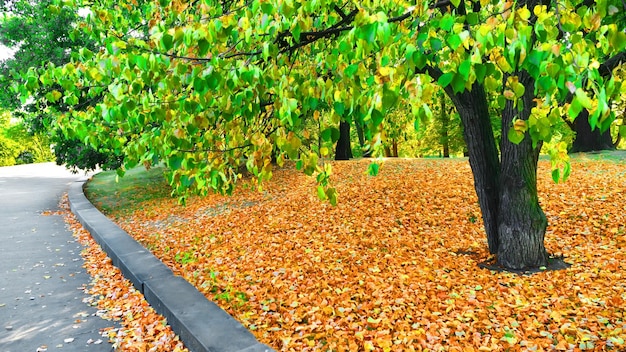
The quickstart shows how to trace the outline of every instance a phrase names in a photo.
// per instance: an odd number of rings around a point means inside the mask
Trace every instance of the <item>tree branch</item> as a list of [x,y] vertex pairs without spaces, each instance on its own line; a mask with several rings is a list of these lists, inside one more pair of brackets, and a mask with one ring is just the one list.
[[608,77],[612,75],[612,71],[617,67],[626,62],[626,51],[623,51],[609,58],[600,65],[599,69],[599,73],[604,77]]

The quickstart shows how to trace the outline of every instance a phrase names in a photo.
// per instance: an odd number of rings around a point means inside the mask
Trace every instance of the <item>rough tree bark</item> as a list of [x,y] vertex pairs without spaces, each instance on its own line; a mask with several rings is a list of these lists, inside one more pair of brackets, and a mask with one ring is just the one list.
[[[512,269],[536,268],[548,265],[548,256],[544,244],[544,237],[547,226],[547,219],[539,203],[537,192],[537,166],[541,143],[533,147],[531,138],[527,135],[518,145],[514,144],[505,137],[501,139],[501,162],[500,191],[498,225],[499,245],[497,253],[497,261],[499,265]],[[526,92],[519,101],[524,106],[521,111],[514,105],[513,101],[507,101],[502,118],[502,136],[507,136],[514,119],[528,120],[533,106],[534,91],[528,88],[534,87],[534,80],[524,71],[518,73],[519,82],[526,87]]]
[[468,149],[469,161],[474,177],[474,185],[478,198],[488,242],[489,249],[492,254],[497,253],[499,245],[498,228],[499,195],[500,179],[500,164],[495,139],[490,120],[487,97],[482,85],[474,84],[471,90],[467,90],[461,93],[454,93],[449,85],[445,90],[455,106],[460,116],[463,126],[464,137]]
[[[476,191],[481,209],[490,252],[497,255],[497,263],[505,268],[514,270],[546,266],[548,258],[543,242],[547,221],[538,201],[536,179],[537,161],[540,146],[533,148],[531,139],[527,136],[519,145],[512,144],[503,136],[501,144],[502,156],[500,161],[489,114],[487,97],[482,86],[475,83],[471,90],[456,94],[448,87],[446,92],[456,107],[461,119]],[[527,119],[533,104],[532,89],[528,89],[523,99],[524,109],[520,113],[511,101],[503,113],[503,130],[506,136],[514,118]],[[522,71],[520,81],[530,87],[533,83],[529,76]]]
[[345,121],[341,121],[339,126],[340,136],[336,146],[335,160],[348,160],[353,157],[351,148],[350,135],[350,123]]

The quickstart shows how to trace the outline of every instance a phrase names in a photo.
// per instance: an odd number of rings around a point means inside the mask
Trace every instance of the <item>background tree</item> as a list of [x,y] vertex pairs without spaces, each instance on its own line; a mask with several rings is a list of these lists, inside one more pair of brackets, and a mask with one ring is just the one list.
[[[610,128],[603,129],[597,128],[592,128],[589,119],[590,111],[584,107],[570,125],[575,132],[575,138],[570,152],[584,152],[606,150],[610,150],[615,149],[615,145],[613,139]],[[618,67],[622,65],[626,62],[626,53],[622,52],[607,59],[600,65],[599,72],[604,77],[609,77],[613,75],[613,71]]]
[[49,142],[45,135],[28,133],[26,126],[19,119],[13,118],[10,112],[6,111],[0,111],[0,166],[7,166],[37,162],[45,162],[53,160],[54,156],[51,152]]
[[[75,171],[79,169],[92,170],[98,167],[109,168],[118,168],[121,164],[121,157],[103,150],[98,150],[98,146],[89,146],[80,139],[67,136],[54,122],[56,119],[55,112],[66,112],[70,106],[62,100],[50,99],[44,102],[45,95],[51,96],[53,90],[64,90],[60,84],[39,89],[33,93],[39,104],[29,101],[20,102],[20,97],[13,88],[28,84],[25,75],[29,68],[38,68],[47,65],[60,66],[70,62],[72,53],[82,48],[93,48],[95,43],[76,30],[75,25],[78,19],[77,8],[65,7],[49,11],[54,2],[49,0],[33,2],[18,0],[18,1],[0,1],[0,11],[6,15],[0,19],[0,43],[16,50],[12,58],[0,62],[0,85],[6,89],[0,90],[0,107],[14,112],[13,117],[22,119],[29,133],[39,140],[44,133],[49,135],[45,140],[52,144],[57,163],[64,164]],[[99,97],[84,97],[74,109],[97,103]],[[54,109],[45,109],[48,104],[53,105]]]
[[[427,107],[414,96],[414,75],[427,74],[446,92],[460,116],[490,249],[501,266],[511,269],[540,267],[549,264],[543,242],[547,221],[538,201],[536,182],[537,160],[543,141],[550,140],[562,115],[574,119],[582,108],[589,109],[591,126],[606,129],[615,117],[609,108],[610,99],[621,93],[621,80],[600,74],[600,60],[619,55],[626,47],[626,35],[614,16],[626,10],[619,0],[595,3],[538,1],[517,2],[441,0],[414,4],[382,0],[363,3],[341,2],[245,1],[187,3],[179,1],[142,3],[101,1],[91,4],[91,16],[79,26],[100,44],[97,50],[83,50],[76,60],[61,67],[51,66],[39,76],[31,70],[25,89],[35,90],[61,80],[72,82],[63,92],[52,92],[49,97],[77,105],[81,98],[103,93],[102,103],[85,110],[74,110],[61,116],[58,124],[94,145],[105,145],[125,156],[126,167],[165,160],[169,168],[168,180],[178,190],[231,192],[241,164],[260,180],[271,176],[274,150],[283,152],[276,158],[279,165],[284,158],[294,159],[307,174],[318,173],[319,197],[335,202],[337,193],[328,183],[331,168],[320,164],[318,154],[302,148],[302,139],[294,132],[302,123],[302,117],[324,105],[332,108],[334,126],[354,115],[362,123],[363,135],[375,142],[389,111],[398,105],[424,111]],[[565,153],[554,152],[554,176],[557,181],[570,172]],[[498,149],[490,114],[494,104],[501,118],[502,138]],[[132,35],[139,28],[150,33],[149,39]],[[334,141],[327,128],[320,133],[324,140]]]

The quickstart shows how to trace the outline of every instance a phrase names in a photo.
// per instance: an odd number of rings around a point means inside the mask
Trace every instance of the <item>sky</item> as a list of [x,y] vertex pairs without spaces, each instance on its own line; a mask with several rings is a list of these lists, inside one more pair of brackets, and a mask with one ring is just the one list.
[[0,61],[4,60],[11,57],[13,53],[10,49],[2,45],[0,45]]

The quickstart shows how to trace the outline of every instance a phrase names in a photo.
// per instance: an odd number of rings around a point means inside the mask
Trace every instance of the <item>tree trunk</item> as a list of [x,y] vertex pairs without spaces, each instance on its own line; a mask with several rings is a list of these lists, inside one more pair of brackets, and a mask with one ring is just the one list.
[[392,144],[392,157],[398,158],[398,143],[396,139],[393,139]]
[[[589,118],[589,110],[583,109],[579,114],[574,121],[574,130],[576,134],[571,151],[573,153],[606,150],[614,150],[616,146],[612,141],[609,128],[602,134],[598,128],[592,130],[588,120]],[[622,51],[607,59],[600,65],[599,70],[600,75],[605,78],[611,77],[615,68],[626,62],[626,51]]]
[[351,144],[350,139],[350,123],[345,121],[341,121],[339,126],[340,136],[336,146],[335,160],[348,160],[352,158]]
[[506,106],[503,112],[502,124],[500,192],[498,222],[499,247],[497,253],[497,261],[499,265],[511,269],[537,268],[548,264],[548,255],[544,246],[544,237],[547,226],[547,219],[539,203],[537,192],[537,164],[541,143],[534,148],[529,134],[517,145],[509,141],[506,137],[514,119],[528,120],[533,106],[533,95],[534,80],[525,72],[519,72],[518,76],[520,81],[526,88],[526,92],[517,104],[522,103],[524,108],[520,111],[511,101],[507,101]]
[[474,185],[478,198],[488,242],[489,249],[492,254],[497,253],[499,244],[498,235],[498,222],[500,175],[500,164],[489,113],[488,102],[483,86],[475,83],[470,91],[465,91],[461,93],[454,93],[449,85],[445,90],[455,105],[464,127],[464,138],[468,149],[469,161],[474,177]]
[[611,150],[615,149],[609,129],[602,133],[599,128],[591,129],[589,122],[589,110],[583,109],[576,118],[573,123],[576,134],[571,150],[572,153],[581,152],[585,152],[605,150]]
[[440,114],[442,125],[440,136],[440,140],[443,148],[443,158],[449,158],[449,136],[448,132],[449,124],[449,116],[446,110],[446,106],[445,95],[441,94],[440,103],[440,109],[441,114]]

